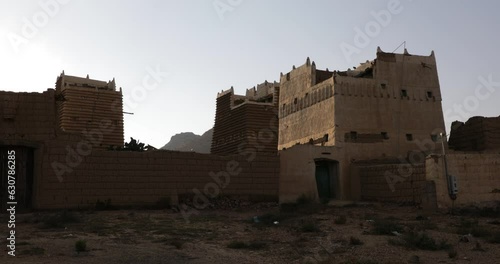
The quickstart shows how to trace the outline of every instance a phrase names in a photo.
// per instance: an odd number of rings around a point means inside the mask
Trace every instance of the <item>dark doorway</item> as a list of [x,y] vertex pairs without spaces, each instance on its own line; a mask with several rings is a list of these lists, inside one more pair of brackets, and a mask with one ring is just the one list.
[[321,201],[327,201],[331,199],[335,199],[339,196],[338,171],[338,162],[331,160],[316,160],[316,166],[315,175],[318,193],[319,197]]
[[34,153],[34,149],[20,146],[9,147],[5,146],[0,146],[0,177],[1,175],[0,190],[1,204],[2,210],[6,210],[7,206],[7,202],[13,202],[9,197],[8,189],[9,181],[14,179],[12,177],[9,179],[8,170],[9,172],[9,155],[13,151],[15,152],[14,157],[16,158],[10,160],[15,162],[15,173],[14,177],[15,183],[15,203],[17,201],[16,210],[30,209],[32,204],[33,184]]

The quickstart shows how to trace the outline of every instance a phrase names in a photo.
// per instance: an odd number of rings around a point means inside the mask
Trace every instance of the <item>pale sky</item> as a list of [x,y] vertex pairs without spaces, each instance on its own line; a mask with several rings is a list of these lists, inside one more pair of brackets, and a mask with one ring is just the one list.
[[[41,92],[54,87],[57,76],[64,70],[66,74],[107,81],[116,78],[116,82],[130,102],[125,102],[124,111],[135,113],[125,116],[125,140],[131,137],[160,148],[176,133],[189,131],[200,134],[214,125],[216,93],[234,86],[236,94],[244,94],[246,89],[264,81],[279,81],[280,72],[286,73],[292,69],[292,65],[302,65],[308,56],[315,61],[318,69],[343,70],[375,58],[377,45],[387,52],[395,50],[404,40],[410,54],[429,55],[433,49],[437,59],[446,125],[457,119],[464,121],[471,116],[500,116],[500,70],[499,1],[444,1],[378,0],[374,1],[236,0],[153,0],[51,0],[29,1],[0,0],[0,66],[2,90],[12,91]],[[157,86],[146,90],[142,80],[154,69],[167,73],[150,79],[148,84]],[[364,41],[354,41],[359,32],[366,35]],[[352,54],[348,55],[341,47],[351,46]]]

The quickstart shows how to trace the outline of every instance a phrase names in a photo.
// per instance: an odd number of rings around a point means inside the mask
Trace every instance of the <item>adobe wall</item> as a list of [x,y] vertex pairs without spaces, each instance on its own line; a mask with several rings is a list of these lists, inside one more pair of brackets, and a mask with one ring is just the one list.
[[[335,95],[335,130],[336,146],[347,146],[347,144],[356,143],[351,147],[356,147],[365,143],[379,143],[384,146],[384,155],[392,156],[405,155],[406,152],[415,150],[428,151],[439,148],[439,143],[432,142],[434,136],[445,131],[441,103],[441,98],[429,98],[420,93],[413,93],[409,90],[408,97],[401,97],[400,92],[387,86],[383,89],[375,80],[338,76],[336,80],[334,91]],[[380,148],[374,147],[370,152],[375,156],[381,155]],[[356,138],[351,137],[352,132],[356,132]],[[407,134],[411,134],[411,140],[407,139]]]
[[[446,154],[448,166],[448,173],[457,177],[458,183],[458,194],[454,204],[456,206],[481,205],[493,201],[497,202],[500,201],[500,154],[496,153],[481,153],[477,152],[465,153],[457,153]],[[445,175],[444,164],[442,156],[433,155],[426,159],[426,179],[434,182],[436,187],[437,199],[437,204],[439,208],[451,208],[452,202],[448,195],[447,181]]]
[[208,192],[213,192],[215,180],[209,174],[213,172],[220,176],[221,171],[231,173],[228,186],[220,187],[220,194],[238,196],[258,200],[278,200],[279,158],[275,155],[267,155],[258,151],[258,145],[247,146],[240,155],[222,156],[184,152],[153,151],[149,152],[131,152],[98,150],[105,135],[112,133],[116,128],[115,124],[105,119],[96,126],[88,130],[89,134],[64,132],[59,130],[55,91],[50,89],[42,93],[26,93],[0,92],[0,145],[14,145],[34,148],[33,197],[33,208],[40,209],[74,208],[94,206],[97,200],[105,201],[109,199],[113,205],[145,205],[152,204],[164,197],[169,197],[175,200],[178,194],[195,195],[193,189],[198,188],[203,194],[208,187]]
[[377,163],[371,164],[353,164],[355,170],[359,173],[361,189],[361,199],[368,201],[393,202],[404,204],[421,204],[425,185],[425,163],[416,164],[402,163],[389,163],[387,164]]
[[[336,76],[334,85],[336,138],[339,145],[344,147],[343,143],[382,143],[387,146],[384,154],[390,156],[404,155],[409,151],[431,151],[439,147],[430,140],[441,132],[445,131],[441,102],[442,101],[434,52],[429,56],[419,56],[404,54],[383,53],[379,48],[377,58],[373,65],[373,78],[367,78],[344,76]],[[376,156],[380,153],[377,148],[373,148],[371,152]],[[355,140],[350,136],[351,132],[357,132]],[[407,139],[407,134],[411,134],[411,139]],[[359,144],[352,146],[356,148]]]
[[32,144],[52,138],[56,137],[56,130],[57,124],[55,102],[55,92],[52,88],[42,93],[19,93],[0,91],[0,144],[6,145],[25,144]]
[[280,161],[279,194],[279,203],[295,203],[297,199],[303,195],[314,201],[319,201],[319,198],[315,175],[316,165],[315,160],[327,160],[339,162],[339,176],[338,188],[339,192],[338,197],[343,200],[351,199],[351,179],[344,176],[349,174],[349,164],[345,161],[343,151],[335,147],[329,146],[298,145],[279,152]]
[[333,73],[329,72],[316,70],[315,62],[310,62],[309,57],[305,64],[284,75],[281,75],[280,84],[280,91],[279,110],[280,124],[278,144],[278,149],[281,150],[292,147],[297,144],[303,144],[312,141],[317,141],[328,135],[328,141],[324,141],[322,145],[334,145],[335,140],[334,133],[334,112]]
[[[382,194],[378,199],[382,201],[405,202],[417,200],[413,194],[418,189],[422,187],[425,195],[421,198],[427,203],[428,184],[423,177],[423,165],[426,155],[417,148],[406,155],[394,156],[384,156],[380,154],[388,151],[388,144],[380,143],[373,144],[356,144],[356,147],[318,146],[307,144],[294,146],[285,150],[279,151],[280,161],[280,203],[287,202],[293,202],[303,194],[315,200],[319,200],[315,175],[315,160],[326,160],[337,161],[339,165],[339,180],[338,184],[339,194],[335,199],[348,200],[374,199],[375,195]],[[390,190],[389,184],[383,178],[386,170],[393,177],[394,181],[403,179],[402,183],[394,182],[395,193]],[[398,169],[404,172],[401,168],[407,168],[406,165],[397,164],[403,162],[409,162],[411,170],[411,177],[406,175],[400,176]],[[376,159],[381,160],[395,160],[390,165],[369,163],[363,161]],[[374,155],[372,149],[376,145],[379,149],[379,155]],[[411,189],[411,196],[407,193]],[[365,190],[369,191],[367,197]],[[386,183],[381,184],[382,180]],[[391,193],[383,193],[387,191]]]
[[[112,205],[151,205],[165,197],[177,200],[177,195],[184,195],[192,196],[196,194],[194,187],[209,198],[218,191],[220,195],[238,196],[258,200],[277,200],[278,190],[279,160],[277,156],[266,156],[262,154],[253,156],[236,155],[223,157],[214,155],[188,152],[176,152],[162,151],[140,152],[109,151],[95,150],[87,156],[80,156],[81,161],[77,162],[77,158],[70,159],[75,165],[68,164],[68,153],[66,149],[68,145],[74,149],[78,147],[76,143],[55,141],[50,143],[51,147],[44,153],[39,183],[35,192],[34,207],[42,209],[69,208],[82,208],[94,206],[98,200],[103,201],[110,199]],[[69,165],[71,171],[58,176],[53,166],[56,161],[63,165]],[[221,177],[221,173],[228,173],[228,179]],[[214,185],[220,180],[220,185]],[[216,191],[213,186],[219,186]]]
[[[304,90],[294,98],[289,100],[280,100],[280,114],[279,149],[289,148],[296,144],[302,144],[322,138],[328,134],[328,141],[323,145],[334,145],[335,140],[334,133],[334,126],[335,122],[334,113],[333,80],[332,78],[312,87]],[[287,88],[287,85],[282,85],[281,91]]]

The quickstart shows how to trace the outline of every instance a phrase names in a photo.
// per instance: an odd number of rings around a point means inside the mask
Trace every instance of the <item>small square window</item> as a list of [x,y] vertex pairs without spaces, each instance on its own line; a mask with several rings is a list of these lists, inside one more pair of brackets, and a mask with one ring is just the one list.
[[388,133],[386,132],[381,132],[381,135],[384,140],[390,139],[389,138]]
[[406,137],[407,141],[413,141],[413,135],[411,134],[406,134]]
[[380,84],[382,89],[385,89],[387,85],[385,84],[387,83],[382,83]]
[[353,139],[357,139],[357,132],[355,131],[351,131],[350,134],[350,138]]
[[407,97],[408,96],[407,91],[408,90],[402,89],[401,92],[401,96],[403,97]]
[[431,139],[433,142],[437,142],[438,140],[438,135],[434,134],[431,134]]
[[428,98],[432,98],[433,96],[433,95],[432,91],[427,91],[427,96]]

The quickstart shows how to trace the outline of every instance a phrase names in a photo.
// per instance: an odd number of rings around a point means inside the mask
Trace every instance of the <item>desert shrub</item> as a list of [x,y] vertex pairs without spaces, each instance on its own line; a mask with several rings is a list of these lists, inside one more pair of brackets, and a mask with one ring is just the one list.
[[259,241],[252,241],[248,243],[246,243],[242,241],[231,241],[227,246],[228,248],[235,249],[241,249],[258,250],[263,249],[267,247],[267,245],[265,242]]
[[81,222],[81,219],[74,213],[70,211],[62,211],[64,212],[52,214],[42,218],[42,227],[45,228],[61,228],[65,227],[66,224],[72,223],[76,223]]
[[176,240],[173,240],[169,243],[177,249],[181,249],[183,246],[185,242],[185,241],[178,239],[174,239]]
[[80,253],[81,252],[85,252],[87,249],[87,245],[85,240],[79,240],[75,242],[75,248],[76,252]]
[[319,232],[320,230],[318,225],[315,220],[307,219],[307,220],[303,221],[300,227],[300,231],[305,232]]
[[373,228],[372,231],[374,234],[381,235],[391,235],[394,231],[398,232],[402,232],[403,228],[401,224],[395,219],[387,218],[383,219],[378,219],[374,220]]
[[362,245],[363,243],[360,239],[352,236],[350,238],[350,245]]
[[415,249],[435,251],[438,250],[447,250],[451,248],[451,246],[446,240],[442,240],[438,242],[433,238],[428,235],[424,232],[416,233],[418,232],[409,232],[411,233],[404,234],[401,239],[390,239],[389,242],[390,244],[395,245],[403,246],[409,249]]
[[458,254],[455,248],[451,248],[448,250],[448,254],[449,258],[453,259],[456,258]]
[[227,246],[228,248],[235,249],[241,249],[246,248],[246,243],[241,241],[231,241]]
[[469,220],[462,218],[459,225],[457,229],[457,233],[463,235],[471,234],[475,237],[485,237],[489,235],[490,234],[489,230],[479,225],[479,224],[478,220],[474,219],[475,220]]
[[334,221],[335,224],[341,225],[346,224],[347,220],[347,217],[343,215],[342,216],[338,216]]
[[500,244],[500,231],[495,231],[497,232],[492,233],[488,240],[489,243],[498,244]]

